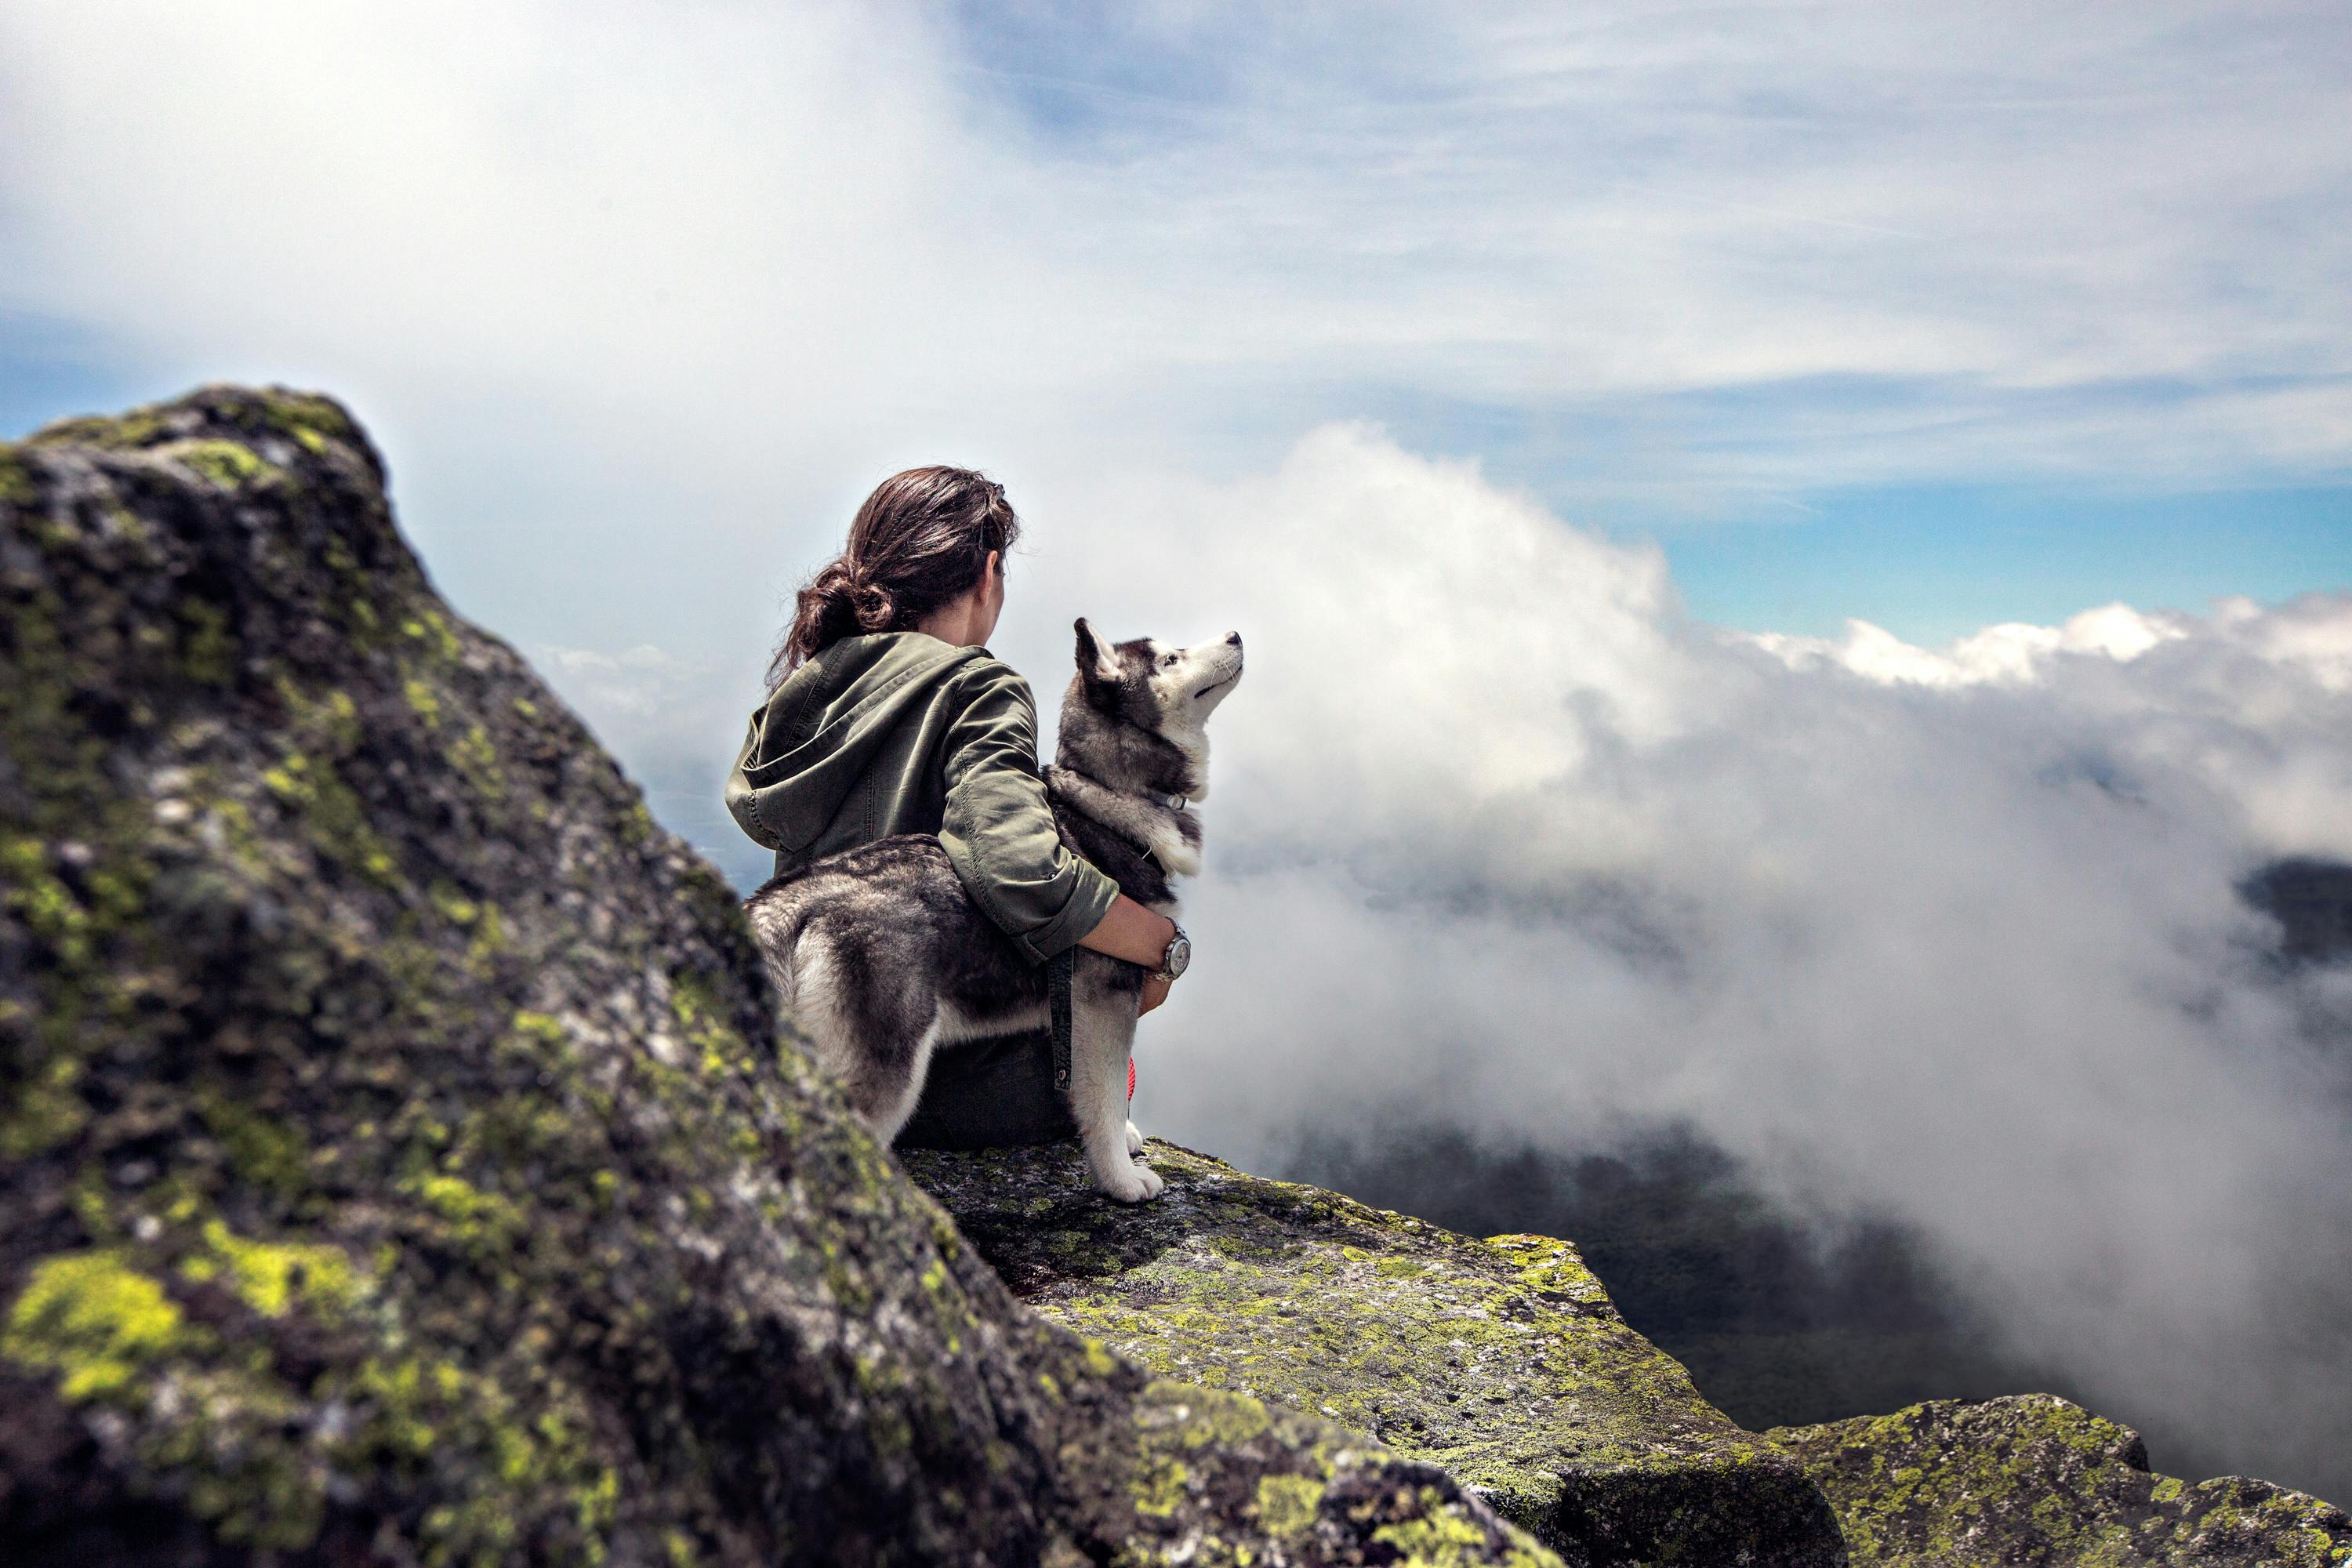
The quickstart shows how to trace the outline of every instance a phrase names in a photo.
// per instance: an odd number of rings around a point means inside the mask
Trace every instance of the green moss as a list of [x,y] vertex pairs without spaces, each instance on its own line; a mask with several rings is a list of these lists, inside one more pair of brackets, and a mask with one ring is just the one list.
[[1191,1471],[1181,1460],[1163,1456],[1149,1459],[1137,1468],[1134,1478],[1135,1506],[1139,1513],[1165,1518],[1173,1513],[1185,1499]]
[[306,1184],[309,1147],[299,1131],[215,1090],[205,1090],[197,1097],[198,1110],[207,1128],[219,1139],[236,1173],[257,1187],[289,1201],[299,1195]]
[[314,1309],[318,1316],[346,1311],[362,1295],[362,1284],[347,1254],[331,1246],[254,1241],[236,1237],[216,1219],[205,1225],[202,1235],[208,1252],[184,1261],[181,1272],[196,1280],[221,1278],[240,1299],[267,1319],[281,1317],[298,1301]]
[[437,913],[452,923],[461,927],[471,927],[481,916],[481,906],[466,898],[454,884],[443,880],[435,882],[428,890],[428,897]]
[[235,675],[234,651],[229,634],[227,617],[220,608],[202,599],[191,597],[182,600],[174,608],[185,629],[181,644],[181,669],[189,679],[207,685],[226,687],[231,683]]
[[0,844],[0,873],[5,873],[5,885],[0,885],[0,900],[21,917],[35,936],[55,946],[62,962],[75,965],[88,960],[89,919],[79,900],[49,870],[47,844],[37,837],[17,837]]
[[100,1244],[110,1244],[121,1239],[121,1227],[116,1221],[109,1185],[102,1164],[95,1159],[85,1163],[75,1178],[69,1200],[76,1217],[88,1236]]
[[359,750],[363,738],[356,703],[348,691],[331,686],[320,691],[302,684],[282,669],[274,676],[272,685],[286,708],[289,731],[298,746],[339,761]]
[[329,398],[272,387],[260,394],[261,415],[271,426],[291,436],[313,454],[322,452],[328,441],[347,442],[356,439],[357,432],[347,416]]
[[140,1369],[180,1346],[185,1334],[182,1313],[158,1281],[129,1267],[120,1251],[102,1250],[48,1258],[36,1266],[26,1288],[10,1310],[5,1335],[0,1337],[0,1353],[24,1366],[63,1373],[60,1393],[72,1402],[128,1392]]
[[410,709],[430,728],[437,728],[440,719],[440,705],[437,693],[430,682],[412,676],[404,681],[404,693]]
[[1220,1390],[1163,1380],[1151,1385],[1151,1392],[1169,1402],[1180,1402],[1185,1415],[1177,1428],[1177,1441],[1189,1449],[1214,1443],[1236,1447],[1265,1434],[1272,1422],[1266,1408],[1258,1400]]
[[[1469,1568],[1495,1561],[1487,1530],[1430,1489],[1423,1489],[1420,1495],[1421,1517],[1382,1525],[1373,1532],[1372,1542],[1395,1551],[1399,1568]],[[1515,1568],[1535,1568],[1539,1560],[1533,1553],[1512,1548],[1502,1560]]]
[[76,1089],[83,1068],[76,1058],[61,1056],[50,1060],[16,1087],[15,1102],[0,1119],[0,1158],[26,1159],[65,1143],[87,1124],[89,1110]]
[[740,1033],[724,1023],[709,982],[695,973],[684,973],[671,976],[670,1008],[706,1077],[749,1073],[757,1069],[753,1055]]
[[421,1177],[410,1185],[415,1194],[446,1225],[453,1237],[467,1245],[503,1250],[523,1233],[529,1221],[518,1205],[497,1194],[486,1192],[453,1173]]
[[480,795],[493,802],[503,801],[508,792],[508,782],[497,752],[486,728],[478,723],[469,726],[465,735],[446,748],[446,756],[453,767]]
[[157,455],[174,458],[220,488],[236,489],[266,479],[281,477],[282,471],[240,443],[218,439],[174,441],[155,448]]
[[[446,1360],[411,1356],[364,1363],[345,1394],[362,1412],[353,1432],[336,1447],[334,1463],[344,1473],[362,1473],[383,1461],[397,1475],[470,1474],[473,1479],[454,1500],[426,1511],[417,1531],[420,1559],[433,1564],[492,1564],[517,1556],[519,1522],[557,1501],[573,1539],[555,1559],[600,1563],[618,1506],[619,1476],[594,1455],[586,1413],[569,1388],[540,1389],[526,1403],[500,1379]],[[461,1454],[481,1461],[471,1468],[451,1467],[451,1458]]]
[[35,500],[37,492],[30,475],[13,443],[0,443],[0,505],[16,507],[28,506]]
[[56,421],[36,431],[24,444],[30,446],[88,446],[111,450],[131,450],[151,445],[165,434],[155,408],[140,408],[117,416],[81,416]]
[[454,665],[461,660],[462,646],[447,618],[437,611],[426,609],[404,621],[401,627],[402,633],[444,664]]
[[1255,1492],[1255,1504],[1261,1527],[1279,1540],[1303,1535],[1313,1525],[1326,1489],[1325,1482],[1310,1477],[1291,1475],[1269,1475],[1260,1479]]
[[514,1014],[509,1026],[513,1036],[562,1055],[568,1047],[569,1036],[560,1020],[549,1015],[529,1010],[520,1010]]
[[269,793],[296,810],[304,821],[311,845],[325,858],[352,868],[370,881],[390,889],[401,886],[395,863],[389,849],[373,829],[362,803],[329,764],[318,763],[299,752],[291,752],[262,773],[263,784]]

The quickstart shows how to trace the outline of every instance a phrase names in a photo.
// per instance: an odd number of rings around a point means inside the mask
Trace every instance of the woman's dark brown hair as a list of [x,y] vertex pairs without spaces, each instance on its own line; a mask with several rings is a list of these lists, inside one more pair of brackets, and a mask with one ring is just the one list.
[[910,629],[934,610],[958,598],[980,582],[990,551],[1009,553],[1021,526],[1000,485],[973,470],[935,465],[899,472],[879,484],[856,513],[844,553],[818,572],[798,593],[793,619],[771,664],[767,682],[772,690],[792,669],[845,637]]

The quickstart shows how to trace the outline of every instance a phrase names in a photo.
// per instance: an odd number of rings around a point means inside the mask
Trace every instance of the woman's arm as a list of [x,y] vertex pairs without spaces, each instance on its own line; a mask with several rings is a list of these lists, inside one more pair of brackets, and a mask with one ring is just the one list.
[[[1121,893],[1100,922],[1078,942],[1081,946],[1138,964],[1148,971],[1158,971],[1177,929],[1175,923]],[[1167,997],[1171,983],[1148,973],[1139,999],[1139,1016],[1158,1007]]]
[[1157,971],[1176,931],[1175,923],[1121,893],[1097,925],[1078,940],[1080,946],[1138,964],[1148,971]]
[[1103,924],[1122,897],[1114,880],[1063,847],[1036,762],[1034,707],[1025,684],[1006,667],[992,659],[977,661],[962,682],[963,710],[950,725],[945,757],[946,801],[939,841],[974,901],[1033,963],[1042,963],[1082,941]]

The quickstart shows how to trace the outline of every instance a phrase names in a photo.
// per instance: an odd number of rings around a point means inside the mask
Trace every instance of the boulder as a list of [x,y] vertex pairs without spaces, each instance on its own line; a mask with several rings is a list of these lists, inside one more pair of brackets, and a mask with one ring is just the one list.
[[10,1562],[494,1563],[1550,1563],[1441,1469],[1313,1413],[1165,1381],[1021,1307],[944,1214],[845,1113],[781,1020],[731,892],[648,816],[635,788],[514,653],[448,611],[393,527],[380,458],[345,411],[320,396],[218,387],[118,418],[70,421],[0,451],[0,1533]]
[[1698,1396],[1683,1368],[1628,1326],[1570,1243],[1529,1235],[1476,1240],[1324,1191],[1256,1178],[1204,1155],[1155,1140],[1146,1156],[1169,1184],[1160,1201],[1134,1209],[1099,1202],[1067,1146],[975,1154],[907,1153],[907,1165],[1026,1304],[1160,1375],[1320,1415],[1457,1477],[1571,1562],[1832,1564],[1845,1561],[1837,1527],[1819,1489],[1786,1453],[1738,1427]]
[[2190,1483],[2152,1473],[2138,1435],[2053,1395],[2032,1394],[1977,1402],[1931,1401],[1889,1415],[1768,1433],[1798,1458],[1826,1492],[1838,1514],[1856,1568],[1942,1568],[1990,1563],[2073,1568],[2076,1565],[2274,1565],[2278,1568],[2340,1568],[2352,1562],[2352,1522],[2342,1510],[2304,1493],[2236,1477]]

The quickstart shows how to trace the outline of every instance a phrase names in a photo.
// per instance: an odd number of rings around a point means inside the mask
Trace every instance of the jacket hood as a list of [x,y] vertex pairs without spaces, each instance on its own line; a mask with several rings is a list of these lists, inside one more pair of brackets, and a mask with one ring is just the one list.
[[795,669],[751,718],[747,737],[724,795],[729,811],[747,834],[764,847],[797,853],[817,839],[907,715],[926,706],[937,690],[972,661],[991,658],[985,647],[951,646],[920,632],[898,632],[843,638]]

